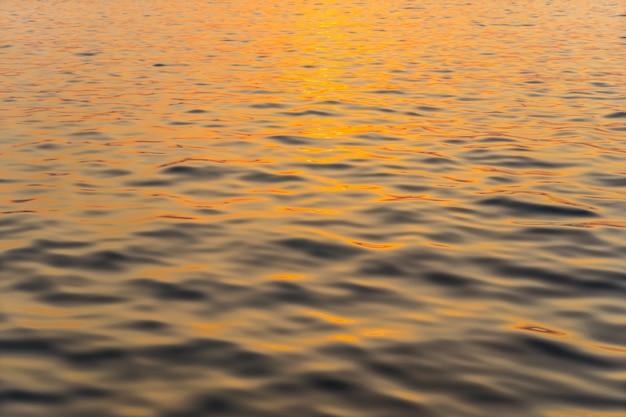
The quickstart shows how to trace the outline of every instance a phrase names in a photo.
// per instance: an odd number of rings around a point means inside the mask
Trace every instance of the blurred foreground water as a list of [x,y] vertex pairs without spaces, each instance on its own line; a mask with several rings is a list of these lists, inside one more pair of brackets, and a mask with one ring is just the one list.
[[396,0],[51,1],[3,0],[0,4],[0,131],[0,368],[2,417],[206,417],[623,417],[626,407],[626,4],[615,0],[506,1]]

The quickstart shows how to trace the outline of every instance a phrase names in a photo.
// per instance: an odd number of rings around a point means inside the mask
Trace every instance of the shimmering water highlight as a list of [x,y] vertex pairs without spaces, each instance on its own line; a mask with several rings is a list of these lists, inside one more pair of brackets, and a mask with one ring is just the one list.
[[1,417],[295,417],[619,417],[626,407],[626,4],[612,0],[457,1],[453,0],[293,0],[65,1],[3,0],[0,4],[0,101],[0,358]]

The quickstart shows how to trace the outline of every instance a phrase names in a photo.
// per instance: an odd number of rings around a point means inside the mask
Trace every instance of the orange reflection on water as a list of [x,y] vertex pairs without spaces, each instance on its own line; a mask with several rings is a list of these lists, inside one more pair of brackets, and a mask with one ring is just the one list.
[[354,324],[355,322],[354,320],[337,317],[321,312],[310,310],[305,312],[306,314],[321,318],[328,321],[336,323],[345,324]]
[[[73,404],[102,406],[102,415],[199,415],[220,411],[251,415],[295,414],[282,402],[299,401],[313,414],[347,416],[418,414],[462,415],[533,413],[564,417],[617,417],[593,409],[602,406],[601,395],[578,403],[591,411],[569,410],[564,404],[591,385],[599,393],[624,376],[581,363],[548,371],[516,357],[515,335],[554,339],[608,363],[626,353],[617,335],[622,287],[625,179],[623,98],[626,91],[622,7],[614,0],[541,2],[373,1],[219,1],[83,2],[4,0],[0,67],[3,132],[0,169],[0,239],[2,279],[2,329],[17,341],[10,361],[18,383],[3,400],[40,399],[14,415],[76,415]],[[308,370],[335,371],[357,382],[334,391],[309,379]],[[528,381],[565,389],[542,397]],[[209,345],[226,340],[225,360],[216,360]],[[511,397],[490,395],[506,385]],[[379,402],[399,408],[377,410]]]
[[239,321],[227,321],[225,322],[197,322],[189,323],[188,325],[193,328],[193,334],[199,336],[210,337],[214,337],[227,330],[229,330],[239,325],[242,325],[243,323]]
[[306,279],[308,275],[302,274],[276,274],[270,276],[271,279],[282,280],[297,280]]

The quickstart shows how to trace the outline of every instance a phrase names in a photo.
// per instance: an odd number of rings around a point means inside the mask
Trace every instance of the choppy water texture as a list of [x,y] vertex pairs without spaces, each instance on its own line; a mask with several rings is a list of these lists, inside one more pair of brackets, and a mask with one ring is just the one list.
[[626,3],[614,0],[509,1],[397,0],[51,1],[3,0],[0,4],[1,143],[0,221],[2,417],[206,417],[621,417],[626,408]]

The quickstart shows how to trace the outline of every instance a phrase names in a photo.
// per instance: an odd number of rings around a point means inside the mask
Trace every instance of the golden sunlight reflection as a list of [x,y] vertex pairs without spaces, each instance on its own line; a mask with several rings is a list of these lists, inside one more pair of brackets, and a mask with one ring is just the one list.
[[2,0],[0,137],[0,348],[3,391],[0,397],[1,417],[146,416],[323,417],[618,417],[624,408],[626,260],[625,185],[626,9],[616,0],[569,0],[526,2],[431,0],[269,0],[167,0],[90,2]]

